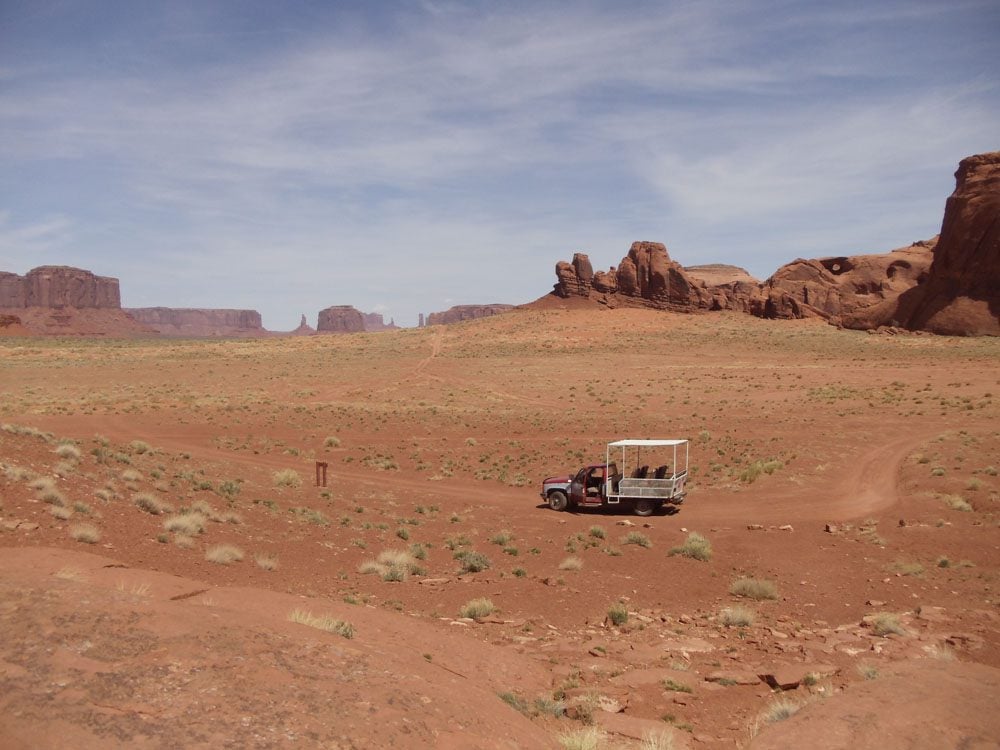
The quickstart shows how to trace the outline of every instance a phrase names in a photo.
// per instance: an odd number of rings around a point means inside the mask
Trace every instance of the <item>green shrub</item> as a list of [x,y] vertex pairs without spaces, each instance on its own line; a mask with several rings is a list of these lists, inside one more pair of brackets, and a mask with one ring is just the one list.
[[465,603],[460,609],[459,613],[462,618],[480,619],[488,616],[495,611],[495,606],[491,600],[487,598],[477,598]]
[[628,619],[628,610],[624,603],[619,602],[611,605],[607,612],[608,619],[616,627],[624,625]]

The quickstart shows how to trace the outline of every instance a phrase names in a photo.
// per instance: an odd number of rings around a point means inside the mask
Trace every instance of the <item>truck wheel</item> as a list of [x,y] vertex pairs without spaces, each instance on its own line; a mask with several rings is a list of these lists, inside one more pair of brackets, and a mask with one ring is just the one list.
[[554,490],[547,495],[547,498],[549,507],[553,510],[560,511],[566,510],[568,503],[567,495],[562,490]]
[[644,517],[652,515],[656,508],[656,504],[654,501],[646,499],[639,499],[634,502],[633,510],[636,516]]

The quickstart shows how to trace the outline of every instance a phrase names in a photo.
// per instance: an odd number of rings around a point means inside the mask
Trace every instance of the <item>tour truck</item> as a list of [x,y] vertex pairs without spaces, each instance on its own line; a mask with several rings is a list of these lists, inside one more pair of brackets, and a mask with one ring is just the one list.
[[660,510],[665,504],[679,505],[684,501],[689,459],[689,441],[685,439],[625,439],[607,443],[605,463],[584,466],[573,475],[548,477],[542,482],[541,496],[551,509],[559,511],[577,508],[627,507],[638,516],[648,516]]

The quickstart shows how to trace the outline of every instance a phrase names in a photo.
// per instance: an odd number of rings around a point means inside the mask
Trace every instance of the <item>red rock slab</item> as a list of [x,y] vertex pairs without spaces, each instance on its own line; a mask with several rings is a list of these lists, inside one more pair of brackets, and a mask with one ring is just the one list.
[[921,659],[893,666],[881,672],[877,680],[853,683],[844,691],[824,700],[811,702],[790,718],[764,728],[751,745],[752,750],[783,750],[787,748],[805,747],[820,750],[847,748],[854,750],[908,750],[912,748],[965,748],[972,750],[995,748],[1000,737],[1000,713],[996,709],[997,697],[1000,693],[1000,670],[980,664]]

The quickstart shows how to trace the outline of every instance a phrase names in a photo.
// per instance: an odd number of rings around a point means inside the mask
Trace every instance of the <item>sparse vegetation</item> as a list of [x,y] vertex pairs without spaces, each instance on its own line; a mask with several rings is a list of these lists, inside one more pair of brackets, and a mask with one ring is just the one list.
[[275,571],[278,567],[278,559],[276,555],[265,553],[258,553],[254,555],[254,560],[258,567],[267,571]]
[[581,570],[584,564],[583,560],[575,556],[569,556],[561,561],[558,567],[561,570]]
[[745,607],[739,606],[731,606],[721,610],[719,617],[719,621],[726,626],[732,626],[747,627],[753,625],[755,618],[755,613],[751,610]]
[[733,581],[730,587],[730,593],[736,596],[758,600],[772,600],[778,598],[777,588],[773,581],[748,577],[740,577]]
[[562,750],[601,750],[607,736],[604,731],[596,727],[586,727],[559,734],[558,741]]
[[622,545],[636,545],[644,548],[648,548],[652,547],[652,543],[648,536],[639,531],[633,531],[627,533],[621,540]]
[[711,559],[712,555],[712,547],[709,541],[699,533],[690,531],[683,545],[677,546],[672,548],[669,553],[672,556],[678,555],[701,561],[707,561]]
[[290,469],[279,470],[273,473],[273,482],[276,487],[283,487],[296,488],[301,486],[302,482],[301,478],[297,471]]
[[144,492],[134,495],[133,501],[136,506],[147,513],[154,515],[159,515],[173,511],[173,507],[168,503],[162,500],[152,493]]
[[216,564],[227,565],[232,563],[241,561],[245,555],[240,548],[233,545],[225,544],[210,547],[206,552],[205,559]]
[[88,544],[96,544],[101,538],[100,532],[95,526],[88,524],[76,524],[70,528],[70,537],[77,541]]
[[628,620],[628,609],[623,603],[619,602],[611,605],[608,610],[607,613],[608,618],[612,625],[619,627],[625,624]]
[[880,636],[886,636],[891,634],[906,635],[907,632],[900,622],[899,617],[892,613],[878,613],[872,617],[871,624],[873,633]]
[[355,633],[354,627],[348,622],[337,619],[330,615],[321,615],[315,616],[308,611],[296,609],[289,616],[290,621],[328,632],[336,634],[348,639],[354,638]]
[[480,619],[488,616],[495,611],[495,606],[491,600],[487,598],[477,598],[466,603],[459,609],[460,616],[465,618]]

